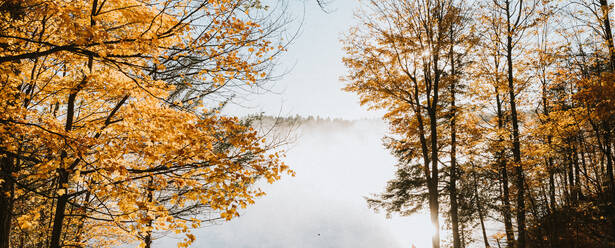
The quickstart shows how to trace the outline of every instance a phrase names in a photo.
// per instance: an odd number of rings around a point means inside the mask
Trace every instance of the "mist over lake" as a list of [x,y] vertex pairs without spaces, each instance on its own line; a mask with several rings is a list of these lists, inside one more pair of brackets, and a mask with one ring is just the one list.
[[[263,184],[262,189],[268,194],[256,200],[256,203],[241,211],[241,216],[228,222],[211,225],[193,232],[198,237],[193,247],[304,247],[308,248],[333,247],[410,247],[413,242],[417,248],[429,246],[429,237],[424,237],[425,230],[429,224],[429,218],[420,214],[415,216],[386,219],[383,213],[376,213],[368,208],[364,197],[374,193],[381,193],[387,182],[393,175],[395,160],[384,147],[381,140],[387,131],[384,121],[374,119],[346,121],[346,120],[311,119],[303,120],[293,132],[294,140],[287,148],[286,162],[296,173],[296,177],[286,176],[274,184]],[[170,237],[158,242],[161,246],[174,245],[175,240]]]

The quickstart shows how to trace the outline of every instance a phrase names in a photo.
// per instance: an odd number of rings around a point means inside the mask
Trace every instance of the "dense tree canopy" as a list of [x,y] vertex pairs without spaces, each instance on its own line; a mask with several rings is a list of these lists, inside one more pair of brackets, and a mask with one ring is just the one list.
[[109,247],[136,240],[149,247],[155,233],[170,231],[187,234],[180,246],[189,245],[195,239],[189,230],[213,219],[230,219],[238,215],[237,209],[253,203],[253,198],[264,194],[252,185],[262,177],[273,183],[288,169],[275,150],[275,143],[268,142],[252,128],[249,121],[218,114],[215,106],[229,97],[233,88],[254,86],[268,77],[272,59],[284,49],[278,37],[283,20],[268,12],[259,1],[123,0],[98,0],[88,1],[0,0],[0,73],[1,77],[0,126],[0,247]]
[[[474,1],[470,4],[460,1],[434,0],[393,0],[389,1],[367,1],[357,15],[361,22],[350,30],[344,42],[346,50],[344,62],[348,68],[345,90],[358,94],[362,103],[373,109],[384,109],[392,137],[385,138],[385,145],[398,159],[397,172],[383,193],[367,198],[370,206],[392,213],[411,214],[428,202],[433,224],[439,228],[438,215],[446,212],[452,239],[452,247],[463,247],[469,245],[475,227],[480,227],[484,246],[531,247],[612,247],[615,243],[613,173],[615,117],[614,107],[615,87],[612,80],[615,61],[610,21],[611,6],[606,0],[563,3],[552,1]],[[502,224],[501,232],[488,234],[485,224],[490,218]],[[440,241],[436,232],[432,247],[440,247]]]

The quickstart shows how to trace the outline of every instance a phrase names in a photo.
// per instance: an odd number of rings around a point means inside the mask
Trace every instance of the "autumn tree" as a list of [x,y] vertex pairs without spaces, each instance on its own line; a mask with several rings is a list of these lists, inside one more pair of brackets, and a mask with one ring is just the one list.
[[[388,183],[385,193],[374,195],[367,200],[370,206],[391,213],[411,214],[428,202],[434,224],[442,202],[448,208],[453,231],[453,247],[466,245],[468,226],[480,225],[484,246],[491,246],[490,237],[494,237],[499,246],[504,236],[508,247],[546,247],[588,246],[609,247],[615,235],[610,230],[612,224],[613,140],[612,70],[613,44],[609,17],[611,9],[607,1],[583,1],[567,4],[548,1],[504,1],[481,1],[469,8],[476,15],[466,19],[457,11],[458,3],[438,1],[402,1],[368,2],[368,9],[358,13],[362,24],[353,28],[345,41],[347,57],[343,60],[350,70],[346,90],[358,93],[362,103],[373,109],[384,109],[391,133],[385,140],[385,145],[398,159],[396,177]],[[479,38],[470,42],[458,43],[467,37],[446,32],[456,28],[463,30],[458,20],[464,24],[473,22],[469,29]],[[489,234],[484,222],[489,215],[501,221],[504,233]],[[441,187],[443,179],[448,177],[448,187]],[[459,85],[469,85],[466,91]],[[442,155],[449,152],[448,161]],[[463,178],[457,185],[456,178]]]
[[267,18],[266,9],[259,1],[68,1],[11,1],[1,1],[0,64],[2,88],[0,127],[2,161],[0,203],[0,247],[19,246],[42,246],[46,247],[83,246],[107,247],[149,236],[153,230],[187,233],[180,245],[189,245],[195,238],[188,231],[200,225],[199,215],[207,208],[227,220],[237,216],[237,209],[252,203],[262,192],[253,186],[256,179],[265,178],[270,182],[276,181],[287,168],[267,143],[248,123],[206,109],[213,104],[209,97],[233,86],[254,85],[268,77],[270,60],[285,49],[277,41],[281,23]]
[[[583,1],[576,3],[581,10],[581,15],[577,18],[582,20],[584,25],[591,30],[591,36],[599,38],[596,55],[587,62],[594,63],[593,68],[585,68],[586,73],[584,78],[580,81],[579,90],[576,100],[580,101],[587,109],[588,119],[596,134],[601,152],[606,156],[606,170],[608,182],[608,188],[614,196],[615,194],[615,180],[613,174],[615,159],[612,152],[612,146],[611,142],[613,134],[612,105],[608,103],[608,99],[612,90],[611,75],[615,70],[615,48],[613,44],[613,37],[610,17],[612,7],[607,0],[593,0],[591,1]],[[593,70],[588,72],[587,69]]]
[[[505,77],[505,92],[508,102],[510,117],[510,126],[512,159],[514,164],[516,195],[516,217],[518,234],[517,247],[526,247],[526,241],[525,176],[521,151],[521,120],[519,116],[518,95],[527,85],[522,82],[527,82],[520,68],[524,63],[519,61],[514,61],[516,54],[524,53],[523,45],[530,36],[530,29],[536,25],[546,14],[539,11],[541,5],[548,2],[530,1],[505,1],[487,1],[486,13],[483,19],[484,25],[492,27],[493,31],[489,34],[496,37],[489,37],[495,43],[492,47],[493,51],[493,60],[496,75],[494,75],[497,84],[500,79],[497,74],[501,58],[506,66]],[[513,238],[510,231],[511,227],[508,215],[506,191],[504,195],[505,210],[504,214],[506,222],[508,244]],[[501,113],[501,107],[499,85],[496,85],[496,98],[499,113]],[[506,162],[501,161],[503,172],[507,170],[502,165]],[[503,128],[503,123],[498,123],[499,128]],[[498,120],[503,117],[498,113]],[[502,184],[507,184],[504,178]],[[500,51],[503,56],[499,57]]]
[[[373,109],[383,109],[388,112],[384,117],[390,124],[391,132],[397,136],[391,138],[388,146],[398,157],[400,161],[398,176],[415,175],[405,166],[418,167],[422,173],[423,180],[399,178],[392,182],[381,200],[373,199],[372,204],[380,202],[385,209],[400,210],[399,207],[389,206],[388,200],[397,200],[386,196],[391,193],[421,185],[427,188],[427,195],[432,224],[437,228],[432,241],[434,247],[440,247],[439,222],[440,205],[439,201],[441,189],[440,182],[441,158],[444,130],[448,125],[442,122],[444,115],[444,109],[450,107],[451,102],[444,102],[442,96],[449,92],[451,83],[455,81],[455,55],[450,53],[455,42],[453,36],[461,19],[459,9],[454,1],[395,1],[369,1],[367,11],[359,13],[362,23],[353,29],[346,40],[347,57],[343,61],[351,71],[345,79],[348,83],[345,90],[357,93],[361,99],[361,103],[369,106]],[[404,186],[405,182],[417,182]],[[395,190],[394,185],[403,186]],[[453,160],[455,155],[451,153]]]

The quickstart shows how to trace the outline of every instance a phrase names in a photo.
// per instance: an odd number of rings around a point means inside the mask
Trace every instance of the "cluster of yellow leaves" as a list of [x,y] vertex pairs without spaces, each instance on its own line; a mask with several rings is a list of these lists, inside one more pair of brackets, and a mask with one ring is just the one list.
[[[0,106],[0,147],[4,153],[31,158],[19,161],[23,166],[12,175],[17,183],[16,203],[28,206],[16,213],[19,229],[14,235],[37,236],[26,231],[37,229],[42,232],[40,239],[47,239],[50,232],[48,223],[58,214],[66,215],[63,222],[64,244],[79,244],[86,242],[97,247],[111,246],[158,231],[173,230],[189,234],[183,245],[189,245],[195,238],[188,230],[200,226],[202,215],[209,211],[226,220],[238,216],[238,208],[244,208],[263,192],[253,187],[255,180],[262,177],[273,183],[289,170],[256,131],[241,119],[202,112],[205,107],[201,104],[193,108],[182,108],[182,103],[168,101],[170,94],[178,87],[165,79],[187,78],[207,82],[215,87],[223,87],[230,79],[250,84],[266,76],[261,67],[271,53],[281,50],[265,37],[260,25],[243,17],[241,9],[245,1],[136,0],[76,1],[25,0],[6,2],[27,10],[17,15],[8,11],[0,11],[0,59],[0,69],[2,88]],[[69,206],[64,213],[54,212],[54,200],[68,195]],[[200,58],[203,67],[182,71],[180,66],[190,58]],[[61,173],[69,174],[67,179],[62,179]]]

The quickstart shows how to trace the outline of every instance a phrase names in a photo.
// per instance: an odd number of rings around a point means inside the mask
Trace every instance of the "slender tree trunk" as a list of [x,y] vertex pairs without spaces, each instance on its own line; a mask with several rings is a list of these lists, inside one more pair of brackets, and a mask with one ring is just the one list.
[[575,186],[574,191],[575,189],[575,198],[576,200],[583,199],[582,189],[581,185],[580,172],[579,157],[578,150],[576,146],[574,146],[573,149],[573,164],[574,168]]
[[429,201],[430,217],[434,230],[432,238],[432,248],[440,248],[439,229],[439,208],[438,197],[437,182],[434,182],[433,177],[428,185],[430,185],[428,189],[429,197]]
[[580,144],[582,147],[579,152],[581,157],[581,163],[583,172],[585,179],[586,192],[591,192],[589,183],[590,184],[592,181],[591,179],[590,181],[590,173],[587,168],[587,163],[585,154],[587,153],[586,148],[583,137],[579,140],[580,142]]
[[[69,178],[69,173],[80,161],[79,157],[72,162],[73,163],[67,164],[68,155],[66,150],[62,151],[60,156],[61,164],[57,171],[58,173],[58,190],[62,190],[64,193],[58,197],[53,222],[52,231],[50,239],[50,248],[60,248],[62,245],[61,237],[65,215],[66,206],[69,200],[68,188]],[[67,101],[67,110],[65,128],[65,132],[72,132],[75,110],[75,104],[78,93],[81,91],[87,82],[87,78],[85,76],[82,81],[73,89],[72,88]],[[93,63],[93,57],[91,54],[88,58],[88,68],[91,74],[92,73]],[[94,15],[97,4],[97,0],[93,0],[92,15],[93,17]],[[92,18],[91,24],[93,27],[94,23]]]
[[[451,98],[451,105],[452,113],[450,125],[451,133],[451,140],[450,161],[451,165],[450,172],[450,206],[451,204],[450,212],[453,237],[453,248],[461,248],[459,233],[457,193],[456,183],[457,177],[456,149],[456,101],[455,97],[456,85],[456,72],[453,46],[454,42],[451,45],[449,53],[450,59],[452,80],[450,88]],[[453,37],[452,27],[451,26],[450,36]]]
[[575,204],[577,199],[576,188],[576,184],[574,178],[574,174],[573,159],[571,153],[572,153],[572,149],[571,148],[568,152],[567,159],[568,157],[568,164],[567,162],[568,167],[567,171],[569,183],[570,199],[571,204]]
[[430,119],[431,143],[431,174],[431,190],[429,190],[429,201],[431,221],[434,226],[434,234],[432,238],[432,248],[440,248],[439,221],[439,208],[438,175],[438,157],[437,134],[437,122],[436,117],[435,108],[429,113]]
[[474,191],[475,196],[474,198],[478,214],[481,227],[485,248],[491,247],[490,246],[486,232],[486,228],[485,228],[483,211],[482,206],[480,203],[478,188],[478,178],[476,175],[476,171],[474,167],[475,166],[471,166],[473,167]]
[[[512,55],[513,45],[512,39],[513,31],[511,25],[510,1],[506,0],[507,33],[506,53],[508,68],[508,88],[511,116],[513,147],[513,157],[515,164],[516,179],[515,184],[517,188],[517,225],[518,233],[517,248],[526,248],[526,221],[525,200],[524,173],[521,161],[520,138],[516,102],[516,98],[513,73],[513,53]],[[522,2],[519,3],[521,6]]]
[[[153,240],[152,239],[152,232],[151,230],[153,224],[153,220],[148,218],[147,227],[151,229],[148,230],[147,229],[146,235],[144,238],[145,247],[143,248],[151,248]],[[148,183],[148,188],[147,199],[150,204],[153,200],[153,178],[150,177],[150,179]]]
[[564,185],[563,184],[563,188],[562,188],[565,201],[564,203],[567,207],[568,206],[570,205],[570,201],[571,195],[569,189],[569,184],[567,175],[568,173],[568,166],[565,166],[564,164],[564,171],[562,174],[560,178]]
[[413,110],[417,119],[418,125],[420,143],[424,166],[423,167],[428,189],[428,199],[432,224],[436,230],[436,232],[432,238],[432,244],[435,248],[439,248],[439,228],[435,228],[435,224],[439,224],[438,217],[438,197],[437,186],[438,180],[433,180],[430,166],[432,162],[437,163],[437,160],[430,156],[428,142],[426,136],[425,124],[424,122],[421,102],[418,96],[418,85],[415,81],[413,86],[414,90],[414,103]]
[[464,222],[461,222],[460,225],[460,230],[461,230],[460,234],[461,238],[460,236],[462,248],[465,248],[467,243],[466,240],[467,242],[465,234],[465,227]]
[[613,172],[613,157],[611,151],[610,136],[608,132],[608,130],[604,138],[605,147],[606,165],[606,174],[609,182],[608,184],[610,193],[615,196],[615,180]]
[[[152,242],[152,240],[151,231],[148,231],[144,239],[144,244],[145,244],[144,248],[151,248]],[[149,223],[148,224],[149,226]]]
[[549,202],[549,198],[547,194],[547,189],[545,186],[544,182],[541,182],[539,188],[540,186],[540,191],[539,193],[541,197],[541,206],[543,206],[547,208],[546,212],[542,214],[548,214],[552,212],[549,206],[550,206]]
[[557,204],[556,205],[555,190],[555,186],[554,173],[553,162],[551,158],[548,159],[549,170],[548,168],[549,178],[549,193],[550,203],[550,207],[552,211],[555,211]]
[[[551,212],[555,211],[556,206],[555,197],[555,189],[554,176],[553,159],[549,154],[545,161],[547,166],[547,170],[549,175],[549,192],[550,210]],[[541,90],[542,90],[541,94],[543,106],[543,113],[548,119],[550,114],[549,103],[547,97],[547,79],[543,77]],[[552,135],[548,133],[547,140],[547,144],[550,149],[552,145]]]
[[[60,168],[57,169],[58,175],[58,191],[63,191],[63,194],[60,195],[57,200],[52,229],[50,240],[50,248],[61,248],[61,238],[63,223],[65,215],[66,206],[69,199],[68,194],[68,189],[69,175],[68,171],[70,166],[67,165],[67,152],[62,150],[60,157],[61,163]],[[76,89],[72,90],[68,97],[67,106],[67,118],[65,126],[65,131],[69,133],[72,129],[76,96],[81,87],[79,86]],[[83,85],[86,79],[84,78],[82,82],[78,84]]]
[[610,22],[609,14],[610,10],[610,8],[607,0],[599,0],[600,5],[602,13],[602,24],[605,32],[605,36],[608,50],[609,50],[610,62],[611,72],[615,72],[615,50]]
[[[609,51],[610,59],[610,65],[611,73],[615,73],[615,49],[610,21],[609,15],[610,11],[610,7],[607,0],[599,0],[600,5],[602,13],[602,24],[604,29],[607,46]],[[615,197],[615,181],[613,173],[613,155],[611,151],[611,144],[610,135],[611,129],[610,131],[607,126],[605,129],[605,138],[604,142],[606,147],[607,171],[607,175],[609,182],[609,193],[612,194],[608,197]]]
[[440,73],[438,65],[439,57],[439,49],[432,49],[433,71],[434,75],[431,88],[431,94],[433,94],[429,102],[430,92],[428,88],[428,109],[430,132],[430,141],[431,145],[430,149],[431,153],[431,173],[432,189],[429,193],[430,197],[430,212],[432,224],[434,225],[434,234],[432,240],[432,248],[440,248],[440,236],[439,213],[439,194],[438,190],[439,174],[438,161],[439,163],[438,130],[438,118],[437,113],[439,105],[439,90]]
[[[66,185],[68,182],[68,173],[66,169],[58,169],[58,181],[59,187],[57,189],[64,190],[64,194],[58,197],[54,217],[52,229],[50,247],[53,248],[61,248],[61,238],[63,223],[65,215],[66,206],[69,199],[66,191],[67,189]],[[63,152],[63,160],[65,160],[66,152]]]
[[[530,204],[531,209],[530,213],[536,218],[537,218],[541,215],[540,214],[538,210],[535,198],[532,194],[532,191],[528,191],[526,195],[526,197],[528,201]],[[530,188],[529,185],[526,184],[526,188]]]
[[13,204],[14,182],[11,174],[14,168],[14,160],[6,155],[0,159],[0,178],[2,182],[0,184],[0,248],[9,248],[10,240],[11,223]]
[[488,239],[488,237],[486,233],[486,230],[484,222],[484,217],[482,211],[482,209],[479,209],[478,212],[479,212],[479,216],[481,228],[482,233],[484,242],[485,248],[489,248],[490,246]]
[[[512,247],[515,241],[514,232],[512,224],[510,197],[509,189],[508,172],[505,158],[503,148],[500,148],[501,150],[497,152],[497,161],[500,171],[500,178],[502,186],[502,192],[503,212],[502,214],[504,218],[505,230],[507,241],[507,247]],[[504,118],[502,108],[502,102],[499,94],[497,86],[496,89],[496,100],[498,120],[498,128],[502,130],[503,126]],[[501,145],[503,142],[503,138],[501,136],[498,140]]]

